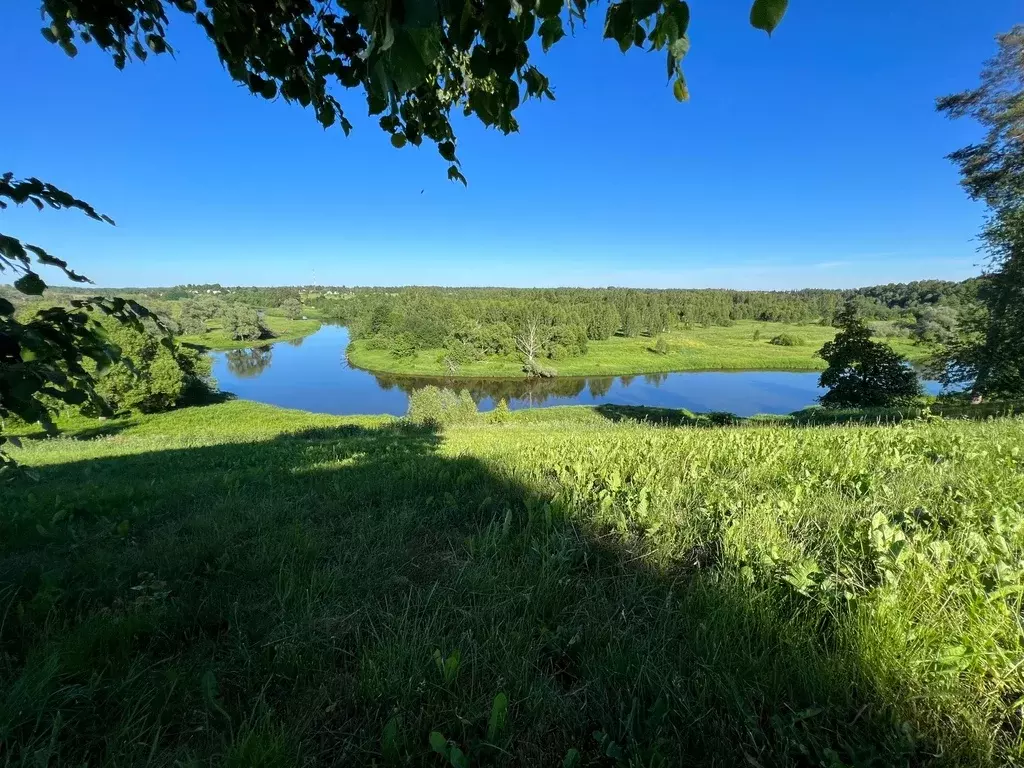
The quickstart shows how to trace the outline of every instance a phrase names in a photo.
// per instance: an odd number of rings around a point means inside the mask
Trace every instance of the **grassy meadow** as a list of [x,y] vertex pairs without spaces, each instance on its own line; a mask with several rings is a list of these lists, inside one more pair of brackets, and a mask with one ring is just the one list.
[[121,421],[75,421],[62,439],[28,440],[15,454],[35,475],[0,490],[0,754],[8,765],[109,765],[838,766],[1011,765],[1023,760],[1024,682],[1024,420],[919,420],[896,426],[738,426],[714,428],[655,426],[585,407],[482,416],[442,431],[384,417],[329,417],[234,401]]
[[207,333],[190,335],[184,334],[177,337],[180,342],[201,347],[213,351],[219,351],[251,347],[258,344],[298,339],[316,332],[322,324],[318,319],[292,319],[267,313],[263,318],[263,323],[272,335],[270,338],[258,341],[235,339],[225,332],[219,319],[215,318],[208,321],[208,329]]
[[[585,355],[564,360],[544,360],[543,364],[563,376],[620,375],[681,371],[722,370],[824,370],[824,362],[816,354],[823,344],[834,337],[836,328],[816,324],[793,324],[752,321],[740,321],[732,326],[695,327],[689,330],[678,328],[663,334],[670,351],[664,355],[654,352],[655,338],[617,336],[605,341],[590,341]],[[346,355],[352,365],[372,371],[424,376],[449,374],[442,361],[444,351],[440,349],[421,350],[411,357],[397,358],[385,349],[370,349],[364,340],[356,340],[350,344]],[[490,358],[461,365],[458,372],[462,376],[498,377],[523,377],[522,363],[517,356]],[[886,340],[895,350],[913,360],[923,359],[929,350],[904,338]],[[770,344],[771,339],[782,334],[793,335],[804,343],[799,346],[781,346]]]

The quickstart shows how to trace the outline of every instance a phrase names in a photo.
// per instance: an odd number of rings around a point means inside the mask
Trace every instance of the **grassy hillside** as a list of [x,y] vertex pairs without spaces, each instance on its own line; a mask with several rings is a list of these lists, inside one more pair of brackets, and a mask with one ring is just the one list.
[[[716,326],[674,330],[663,334],[669,346],[669,354],[663,355],[653,352],[655,339],[647,337],[614,337],[606,341],[590,341],[586,355],[565,360],[543,362],[562,376],[616,375],[679,371],[714,370],[822,370],[825,364],[816,354],[822,345],[834,337],[836,329],[815,324],[799,325],[750,321],[743,321],[729,327]],[[369,349],[365,341],[354,341],[347,352],[350,364],[372,371],[414,375],[447,375],[448,371],[440,361],[444,353],[442,349],[422,350],[410,357],[396,359],[389,351]],[[489,377],[523,377],[521,360],[514,357],[493,357],[460,366],[459,375]],[[904,339],[893,339],[889,341],[897,351],[913,360],[925,358],[927,350]],[[770,343],[771,339],[782,334],[791,334],[805,343],[800,346],[778,346]]]
[[916,422],[894,427],[661,427],[614,420],[598,409],[552,409],[488,418],[439,433],[383,417],[335,418],[236,401],[120,422],[78,422],[77,437],[29,442],[16,454],[37,476],[0,493],[0,752],[11,764],[444,765],[430,744],[458,764],[457,748],[475,765],[998,765],[1021,760],[1024,683],[1021,606],[1024,583],[1024,421]]
[[178,337],[179,341],[217,351],[250,347],[258,344],[297,339],[312,334],[320,328],[321,322],[315,319],[293,319],[267,314],[263,318],[264,324],[273,336],[270,338],[256,342],[249,340],[241,341],[234,339],[223,330],[219,320],[215,319],[208,321],[209,330],[205,333],[193,335],[182,335]]

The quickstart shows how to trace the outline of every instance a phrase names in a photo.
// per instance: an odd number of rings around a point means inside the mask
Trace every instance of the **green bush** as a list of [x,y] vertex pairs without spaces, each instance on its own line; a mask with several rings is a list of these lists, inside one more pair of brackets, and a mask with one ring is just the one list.
[[417,349],[415,340],[411,334],[407,333],[400,333],[390,341],[388,348],[391,356],[398,358],[406,358],[415,356]]
[[147,330],[141,330],[125,325],[115,324],[105,328],[108,339],[120,349],[121,360],[98,374],[96,391],[115,410],[136,410],[144,412],[154,412],[169,409],[184,402],[196,400],[207,392],[211,366],[208,358],[195,350],[175,344],[171,349],[164,345],[162,338]]
[[510,410],[506,399],[502,398],[497,404],[494,410],[488,414],[488,421],[491,423],[495,423],[499,424],[506,423],[511,417],[511,410]]
[[459,392],[430,385],[411,393],[409,400],[408,419],[414,423],[442,427],[471,421],[478,413],[476,404],[467,389]]
[[805,342],[801,337],[786,333],[782,333],[774,337],[769,342],[774,345],[792,347],[799,346],[803,346]]
[[658,336],[653,350],[656,354],[665,355],[669,354],[669,347],[667,342],[663,336]]

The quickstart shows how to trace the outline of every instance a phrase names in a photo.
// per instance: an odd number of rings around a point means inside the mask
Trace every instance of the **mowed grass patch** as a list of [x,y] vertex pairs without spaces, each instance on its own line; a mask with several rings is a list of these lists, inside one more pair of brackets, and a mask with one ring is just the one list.
[[[751,321],[742,321],[728,327],[718,326],[675,329],[662,334],[668,345],[668,354],[657,354],[654,350],[656,338],[643,336],[630,338],[617,336],[605,341],[590,341],[586,355],[565,360],[544,360],[544,365],[564,376],[618,375],[664,372],[712,370],[824,370],[824,361],[816,354],[823,344],[835,336],[835,328],[818,324],[800,325]],[[412,375],[449,375],[442,361],[445,352],[440,349],[421,350],[409,357],[396,358],[386,350],[369,349],[365,341],[357,340],[351,343],[347,352],[349,362],[354,366],[373,371]],[[516,357],[492,357],[460,365],[459,376],[500,377],[523,377],[522,362]],[[887,343],[911,360],[922,360],[930,350],[906,339],[887,339]],[[783,346],[771,344],[771,339],[783,335],[794,336],[802,342],[799,346]]]
[[498,425],[486,417],[440,432],[386,417],[336,418],[235,401],[116,423],[101,438],[31,441],[16,454],[38,477],[0,490],[0,751],[11,764],[442,765],[457,749],[478,765],[632,765],[998,765],[1021,759],[1021,593],[1024,586],[1024,423],[1020,420],[914,422],[895,427],[663,427],[607,418],[600,410],[580,408],[510,414]]

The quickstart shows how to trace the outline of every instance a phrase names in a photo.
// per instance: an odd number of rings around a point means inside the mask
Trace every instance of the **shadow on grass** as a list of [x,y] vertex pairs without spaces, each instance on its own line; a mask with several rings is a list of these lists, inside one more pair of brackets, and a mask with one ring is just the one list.
[[[926,762],[933,749],[897,722],[851,658],[835,654],[828,617],[802,612],[786,593],[752,591],[720,563],[713,536],[666,569],[648,565],[641,552],[551,505],[552,488],[535,489],[473,457],[445,455],[440,433],[394,421],[377,429],[349,426],[284,435],[271,441],[140,452],[38,467],[39,482],[6,490],[0,542],[0,750],[9,760],[48,763],[287,765],[442,764],[428,747],[428,733],[438,730],[470,754],[474,765],[556,765],[574,748],[585,765],[888,765]],[[507,726],[487,735],[492,700],[502,690],[511,702]]]

